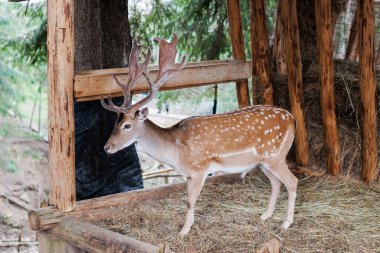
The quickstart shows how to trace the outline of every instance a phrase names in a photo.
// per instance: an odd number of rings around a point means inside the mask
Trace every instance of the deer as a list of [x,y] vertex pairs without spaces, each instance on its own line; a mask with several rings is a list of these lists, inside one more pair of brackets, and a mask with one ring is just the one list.
[[[112,133],[104,147],[105,152],[112,154],[130,145],[135,144],[138,150],[161,162],[173,166],[177,172],[186,177],[187,193],[187,212],[185,221],[179,236],[186,236],[194,223],[194,208],[208,174],[219,171],[225,173],[242,173],[243,176],[257,165],[271,182],[271,192],[267,210],[259,217],[264,221],[270,218],[273,214],[281,186],[284,184],[288,193],[288,205],[286,218],[282,225],[282,229],[288,229],[293,222],[297,186],[298,180],[290,171],[286,162],[286,157],[293,142],[295,131],[295,120],[291,113],[279,107],[264,105],[257,105],[246,107],[227,113],[203,116],[196,116],[187,118],[168,128],[162,128],[148,119],[149,110],[146,106],[157,94],[161,86],[171,78],[180,72],[186,66],[186,55],[179,64],[174,62],[177,52],[176,46],[178,41],[177,35],[173,34],[172,43],[160,38],[155,38],[154,41],[159,44],[159,69],[157,77],[153,82],[148,75],[148,65],[151,55],[150,47],[143,63],[139,61],[139,56],[142,46],[134,40],[129,59],[129,76],[126,83],[121,83],[115,74],[113,78],[122,89],[124,96],[124,103],[120,106],[115,105],[109,95],[107,102],[103,96],[100,101],[103,107],[118,114]],[[147,96],[133,105],[131,101],[131,89],[138,79],[144,76],[150,88]]]

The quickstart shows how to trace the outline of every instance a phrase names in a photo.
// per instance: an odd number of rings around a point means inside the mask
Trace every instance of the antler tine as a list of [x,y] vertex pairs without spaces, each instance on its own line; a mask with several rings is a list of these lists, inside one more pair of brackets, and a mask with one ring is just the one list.
[[110,97],[109,95],[108,97],[108,103],[105,102],[104,97],[101,97],[100,101],[103,107],[108,110],[113,112],[118,113],[122,112],[122,108],[121,108],[117,106],[113,103],[111,98]]
[[177,51],[176,47],[178,40],[177,34],[173,34],[173,41],[170,43],[163,39],[159,38],[155,38],[154,41],[159,43],[159,74],[156,81],[152,82],[149,77],[145,71],[142,72],[144,76],[150,85],[150,89],[149,93],[145,98],[130,107],[129,112],[130,115],[134,116],[137,110],[141,108],[148,103],[155,97],[158,92],[160,87],[168,80],[172,77],[180,70],[184,68],[186,64],[186,57],[183,57],[181,64],[175,64],[175,59]]
[[172,42],[167,42],[166,40],[159,38],[155,38],[154,41],[159,43],[159,75],[154,83],[160,86],[174,76],[177,72],[185,67],[186,63],[186,56],[184,56],[180,64],[175,64],[175,59],[177,52],[176,45],[177,47],[178,38],[176,34],[173,34],[173,38]]

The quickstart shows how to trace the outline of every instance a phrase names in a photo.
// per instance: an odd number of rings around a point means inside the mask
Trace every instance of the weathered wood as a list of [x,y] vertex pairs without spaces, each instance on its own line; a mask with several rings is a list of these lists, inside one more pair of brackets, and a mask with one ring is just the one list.
[[321,90],[321,104],[324,139],[326,158],[326,167],[328,174],[337,175],[340,173],[340,153],[339,138],[335,110],[334,79],[333,50],[333,38],[331,10],[331,0],[316,0],[315,4],[317,32],[317,39],[319,58],[320,84]]
[[271,78],[270,50],[269,45],[267,24],[265,11],[265,7],[264,0],[258,0],[256,1],[251,1],[250,6],[251,9],[250,14],[252,15],[250,24],[253,29],[254,44],[251,49],[253,53],[256,53],[254,62],[256,69],[256,73],[259,77],[261,88],[261,98],[263,99],[263,103],[269,105],[273,105],[274,101],[273,84]]
[[257,78],[256,67],[256,58],[257,52],[255,37],[255,33],[253,25],[254,23],[252,12],[252,8],[248,8],[250,9],[250,41],[251,55],[251,59],[252,83],[252,91],[251,89],[252,95],[252,103],[253,105],[257,104],[256,93],[256,86],[258,82]]
[[135,239],[106,229],[73,217],[66,217],[57,227],[52,230],[52,234],[58,237],[80,249],[90,252],[98,253],[109,252],[141,253],[155,253],[159,252],[160,247],[139,241]]
[[377,130],[376,107],[376,92],[375,59],[374,51],[375,35],[374,2],[374,0],[357,0],[357,10],[359,14],[359,34],[358,39],[359,43],[359,72],[360,92],[361,128],[362,141],[361,142],[362,152],[361,156],[362,160],[362,176],[364,181],[370,182],[376,179],[378,173],[377,168]]
[[[250,62],[233,60],[226,60],[222,61],[211,61],[192,63],[188,63],[186,67],[181,71],[180,75],[175,76],[162,86],[160,90],[166,90],[199,86],[217,83],[224,83],[239,80],[243,80],[251,76],[251,66]],[[110,94],[114,96],[122,95],[122,91],[113,78],[111,74],[118,74],[118,79],[122,82],[127,82],[129,68],[118,68],[116,69],[110,69],[86,71],[80,72],[75,75],[75,81],[74,90],[75,98],[79,101],[93,100],[98,99],[102,96],[106,96]],[[133,93],[145,92],[149,90],[149,86],[144,78],[140,78],[135,85],[132,90]],[[149,67],[150,73],[149,75],[152,80],[158,75],[158,66]]]
[[[244,38],[243,36],[241,19],[240,6],[239,0],[227,0],[227,8],[229,24],[229,32],[231,40],[232,46],[233,55],[234,59],[239,60],[245,60]],[[239,108],[251,105],[250,104],[249,92],[248,85],[248,80],[244,79],[236,82],[236,86]]]
[[309,164],[309,147],[308,138],[304,116],[303,101],[302,63],[301,59],[298,24],[297,17],[296,0],[280,0],[279,3],[281,6],[281,17],[284,27],[287,63],[288,75],[288,80],[289,98],[291,111],[294,116],[297,123],[297,127],[295,133],[295,144],[297,165],[306,166]]
[[[101,219],[112,216],[116,212],[118,212],[127,206],[137,203],[162,198],[178,191],[183,191],[186,187],[186,182],[164,186],[121,193],[77,202],[77,208],[75,211],[68,213],[63,213],[52,206],[30,211],[28,214],[30,228],[35,231],[56,227],[65,217],[76,217],[85,220]],[[207,184],[216,184],[227,183],[225,184],[240,182],[240,174],[225,174],[227,175],[214,176],[207,179]]]
[[359,16],[358,18],[359,13],[357,8],[355,14],[353,21],[351,25],[349,38],[346,51],[345,59],[351,60],[355,60],[357,59],[358,43],[358,22]]
[[73,90],[74,68],[74,53],[73,0],[50,0],[48,3],[48,38],[47,42],[48,50],[48,102],[49,132],[49,155],[50,191],[50,202],[63,212],[69,212],[75,209],[76,205],[75,184],[74,117],[74,101]]
[[279,3],[277,9],[277,14],[275,31],[275,35],[273,45],[273,59],[275,70],[278,74],[284,75],[288,72],[287,71],[285,52],[285,42],[283,34],[284,32],[284,28],[282,23],[281,14],[281,6]]
[[57,236],[53,236],[48,233],[44,232],[39,232],[38,235],[38,252],[41,253],[86,253],[86,251],[77,248],[71,245],[65,241],[60,238],[55,237]]

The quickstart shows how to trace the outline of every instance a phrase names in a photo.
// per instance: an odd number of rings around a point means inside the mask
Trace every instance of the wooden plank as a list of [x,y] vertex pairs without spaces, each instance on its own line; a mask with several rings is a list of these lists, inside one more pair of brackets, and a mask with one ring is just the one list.
[[[190,63],[177,75],[171,79],[161,87],[161,90],[167,90],[192,87],[218,83],[224,83],[248,78],[251,76],[250,69],[250,62],[233,60],[225,60],[223,61],[211,61],[194,63]],[[121,94],[121,89],[113,79],[112,74],[121,74],[118,77],[121,82],[126,82],[128,77],[128,68],[119,68],[117,69],[111,69],[87,71],[78,73],[75,76],[75,81],[74,90],[75,96],[78,101],[83,101],[99,99],[102,96],[106,96],[109,94],[116,96]],[[149,90],[149,86],[144,78],[140,78],[132,90],[133,93],[145,92]],[[149,77],[154,80],[158,73],[158,65],[149,67],[150,72]]]
[[160,249],[159,247],[143,242],[139,241],[135,239],[106,229],[73,217],[66,217],[57,227],[53,229],[52,234],[62,239],[67,243],[69,243],[80,249],[84,250],[87,252],[101,253],[106,252],[145,253],[158,253]]
[[331,10],[331,0],[316,0],[315,4],[317,32],[317,39],[319,58],[320,81],[321,93],[321,104],[324,139],[326,158],[326,168],[328,173],[332,175],[338,175],[340,172],[340,153],[339,138],[335,110],[334,79],[333,50],[333,38]]
[[74,67],[74,45],[73,8],[74,0],[50,0],[48,3],[48,39],[47,43],[48,49],[48,92],[49,142],[49,163],[50,185],[50,202],[63,212],[69,212],[75,209],[76,205],[75,184],[75,153],[74,149],[75,145],[74,138],[74,102],[73,89]]
[[251,50],[256,53],[255,58],[256,73],[259,77],[261,88],[261,97],[263,101],[263,104],[270,105],[274,105],[274,97],[273,86],[271,75],[270,52],[268,34],[267,23],[265,11],[265,5],[264,0],[258,0],[256,1],[251,1],[250,6],[251,9],[250,14],[252,15],[251,22],[251,26],[254,33],[254,42],[253,46]]
[[296,0],[280,0],[279,3],[281,6],[281,15],[282,23],[284,26],[286,52],[288,75],[288,80],[289,98],[291,111],[297,123],[297,127],[295,133],[295,144],[297,165],[308,166],[309,162],[309,144],[304,116],[303,101],[303,92],[302,69],[299,35],[296,4]]
[[[240,5],[239,0],[227,0],[227,8],[229,24],[229,32],[231,40],[232,46],[233,55],[234,59],[239,60],[244,60],[245,62],[245,58],[244,39],[242,29],[242,22],[240,10]],[[250,104],[249,92],[248,85],[248,79],[244,79],[236,82],[236,88],[239,107],[240,108],[251,105]]]
[[375,50],[374,46],[375,40],[374,0],[357,0],[357,7],[359,14],[359,35],[358,39],[359,45],[359,72],[360,92],[361,126],[361,134],[362,140],[361,142],[362,152],[361,156],[362,160],[362,177],[364,181],[369,182],[374,181],[377,177],[377,129],[376,106],[376,87],[375,64]]
[[[103,219],[111,216],[115,213],[118,212],[127,206],[137,203],[162,198],[179,191],[184,191],[186,188],[186,182],[181,183],[133,191],[106,196],[80,201],[77,203],[78,205],[76,210],[69,213],[63,213],[52,206],[30,211],[28,214],[30,228],[35,231],[52,228],[58,225],[67,216],[80,218],[84,220]],[[224,175],[209,177],[206,182],[208,184],[218,184],[225,183],[227,184],[239,182],[241,181],[240,174],[228,174]]]

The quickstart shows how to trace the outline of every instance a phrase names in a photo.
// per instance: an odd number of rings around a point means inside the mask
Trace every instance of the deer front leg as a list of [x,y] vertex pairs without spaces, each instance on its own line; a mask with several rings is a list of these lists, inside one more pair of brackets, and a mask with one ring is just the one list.
[[264,221],[271,217],[273,214],[277,200],[280,191],[281,185],[281,181],[276,178],[268,169],[263,166],[261,166],[261,169],[266,176],[267,176],[271,183],[272,188],[269,202],[268,206],[267,211],[260,216],[260,218]]
[[191,175],[191,176],[187,178],[187,188],[188,200],[187,204],[188,208],[185,223],[180,233],[181,236],[185,236],[189,233],[190,229],[194,222],[194,212],[195,204],[197,200],[201,190],[204,184],[206,176],[204,175],[200,175],[196,174],[198,175]]

